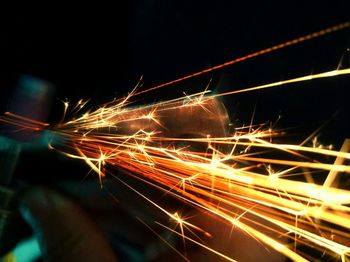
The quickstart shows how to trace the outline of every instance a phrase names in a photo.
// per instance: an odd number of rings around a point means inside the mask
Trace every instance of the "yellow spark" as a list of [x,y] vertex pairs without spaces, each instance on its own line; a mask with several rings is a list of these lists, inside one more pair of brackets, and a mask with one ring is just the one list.
[[[350,208],[346,206],[350,201],[350,191],[326,187],[302,181],[294,181],[282,177],[291,175],[302,167],[332,171],[350,172],[350,167],[338,162],[331,164],[300,160],[265,158],[256,153],[249,153],[250,149],[257,149],[281,150],[296,157],[303,157],[302,152],[350,159],[350,153],[344,151],[340,152],[322,148],[283,144],[275,144],[270,141],[271,136],[280,134],[270,128],[266,129],[257,126],[252,129],[252,125],[242,128],[234,136],[216,137],[209,135],[203,138],[174,138],[162,136],[162,125],[152,126],[152,130],[137,129],[131,134],[106,131],[106,127],[119,125],[125,122],[131,122],[146,119],[157,121],[155,116],[165,111],[176,110],[184,105],[177,101],[160,103],[149,107],[130,110],[122,106],[128,102],[124,99],[121,103],[113,104],[61,125],[62,130],[57,130],[74,141],[80,141],[84,138],[83,143],[75,143],[74,148],[79,154],[65,152],[67,156],[81,158],[97,173],[100,180],[108,173],[169,216],[179,226],[179,232],[171,229],[174,233],[180,235],[185,240],[196,243],[218,255],[232,261],[223,254],[189,237],[186,232],[193,234],[190,228],[209,236],[208,230],[195,225],[181,217],[178,212],[171,213],[119,179],[111,173],[110,168],[117,166],[133,174],[137,174],[136,178],[158,187],[165,192],[193,205],[200,210],[208,212],[240,229],[258,241],[274,249],[292,259],[303,260],[297,249],[291,250],[272,236],[261,232],[254,226],[263,227],[272,232],[287,236],[294,241],[324,249],[341,256],[347,251],[347,245],[336,242],[340,235],[350,237]],[[176,149],[166,144],[176,141],[206,144],[209,151],[205,152],[192,151],[187,147]],[[334,233],[332,227],[321,225],[318,221],[323,221],[344,229],[346,233]],[[185,104],[189,111],[197,107],[206,107],[205,102]],[[287,165],[292,167],[275,172],[272,165]],[[258,218],[275,226],[270,227],[254,220],[250,217]],[[233,146],[228,152],[219,149],[220,145]],[[201,97],[199,101],[209,101],[216,96]],[[241,147],[241,153],[234,154],[236,147]],[[267,164],[266,169],[260,169],[258,165]],[[103,113],[103,118],[98,116]]]

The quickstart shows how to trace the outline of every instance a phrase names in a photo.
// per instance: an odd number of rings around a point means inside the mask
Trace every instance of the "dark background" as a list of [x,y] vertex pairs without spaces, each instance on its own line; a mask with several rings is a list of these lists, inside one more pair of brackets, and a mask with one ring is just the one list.
[[[4,111],[11,92],[20,74],[28,74],[47,80],[55,86],[56,92],[49,122],[57,121],[62,112],[62,104],[58,99],[76,101],[81,98],[92,98],[91,107],[125,94],[132,89],[143,74],[144,88],[154,86],[200,70],[348,20],[350,7],[350,1],[216,1],[150,0],[117,2],[110,6],[95,5],[38,7],[28,7],[20,6],[10,9],[3,8],[0,37],[0,110]],[[289,85],[281,88],[231,96],[223,98],[234,123],[238,125],[249,123],[254,109],[256,123],[274,121],[281,115],[277,128],[291,128],[291,136],[284,138],[295,143],[300,142],[324,122],[331,119],[320,135],[320,140],[325,144],[334,144],[338,149],[345,137],[350,137],[348,119],[349,112],[348,101],[349,76]],[[183,91],[190,93],[204,90],[210,79],[214,80],[210,87],[217,92],[227,91],[323,71],[335,69],[345,53],[344,64],[349,64],[349,57],[346,51],[350,46],[350,31],[347,29],[246,61],[179,84],[166,87],[138,98],[138,103],[146,103],[181,96]],[[62,159],[54,152],[28,153],[22,157],[17,173],[21,176],[35,164],[39,174],[74,175],[82,179],[88,169],[72,160]],[[336,118],[331,116],[338,112]]]

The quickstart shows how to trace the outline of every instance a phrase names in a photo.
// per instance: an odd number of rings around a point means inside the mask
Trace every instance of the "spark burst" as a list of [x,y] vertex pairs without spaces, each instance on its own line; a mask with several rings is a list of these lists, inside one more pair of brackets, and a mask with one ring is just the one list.
[[[133,91],[127,97],[106,103],[96,110],[79,114],[86,104],[83,100],[72,106],[65,102],[64,113],[76,116],[67,121],[63,121],[50,129],[61,139],[59,145],[53,144],[48,146],[68,156],[84,160],[98,175],[101,185],[105,177],[115,178],[167,215],[177,225],[175,229],[155,221],[155,224],[181,236],[184,241],[192,242],[229,261],[235,261],[233,258],[205,244],[196,237],[198,232],[207,238],[211,237],[210,228],[204,228],[183,217],[178,213],[172,213],[127,184],[117,176],[115,170],[122,170],[133,177],[153,186],[182,201],[226,224],[239,229],[261,243],[296,261],[305,261],[310,258],[299,246],[308,246],[322,254],[326,254],[344,261],[350,258],[350,191],[336,187],[337,176],[350,174],[350,166],[344,164],[350,157],[350,140],[345,140],[343,148],[339,151],[324,148],[290,144],[277,144],[272,142],[275,137],[282,136],[282,132],[262,125],[252,125],[239,128],[232,134],[224,134],[224,131],[208,130],[204,134],[181,137],[169,125],[168,115],[176,113],[205,116],[208,124],[212,121],[227,121],[227,117],[218,100],[219,96],[251,91],[321,78],[350,74],[350,69],[341,69],[297,78],[215,95],[208,91],[150,105],[139,107],[132,107],[131,99],[142,92]],[[42,130],[46,125],[7,112],[0,120],[17,126],[21,129]],[[349,26],[350,22],[280,45],[247,57],[249,58],[306,40]],[[334,162],[320,162],[316,160],[323,156],[333,158]],[[317,183],[313,181],[314,172],[324,180]],[[173,83],[169,83],[148,89],[148,91]]]

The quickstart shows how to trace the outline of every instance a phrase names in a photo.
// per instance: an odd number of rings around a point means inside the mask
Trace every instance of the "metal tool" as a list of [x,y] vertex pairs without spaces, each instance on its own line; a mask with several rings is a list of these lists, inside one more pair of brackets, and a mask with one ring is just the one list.
[[[7,252],[11,248],[15,245],[17,241],[16,237],[20,232],[20,216],[15,212],[16,204],[16,195],[15,186],[12,182],[12,177],[14,173],[23,145],[28,143],[35,138],[36,134],[29,131],[23,131],[19,132],[14,126],[6,125],[1,127],[0,146],[0,256]],[[19,78],[15,91],[9,102],[8,111],[14,114],[40,121],[46,120],[48,108],[52,96],[53,86],[47,82],[31,76],[24,75]]]

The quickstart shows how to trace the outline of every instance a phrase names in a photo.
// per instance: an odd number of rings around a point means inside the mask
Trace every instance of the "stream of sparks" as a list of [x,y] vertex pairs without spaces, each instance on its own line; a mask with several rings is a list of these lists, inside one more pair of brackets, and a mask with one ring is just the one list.
[[[102,187],[104,178],[115,178],[167,215],[178,227],[174,229],[156,222],[156,224],[181,236],[184,240],[195,243],[221,257],[230,261],[236,261],[222,252],[198,241],[193,232],[198,232],[209,238],[211,229],[201,227],[182,217],[177,213],[172,213],[118,178],[116,171],[124,171],[140,181],[147,183],[182,201],[228,225],[238,228],[258,241],[295,261],[305,261],[309,258],[298,246],[308,246],[322,254],[327,254],[345,261],[350,255],[350,190],[338,187],[339,176],[346,177],[350,173],[349,158],[350,139],[346,139],[341,150],[337,151],[329,148],[291,144],[278,144],[273,142],[274,137],[281,137],[283,133],[260,124],[236,128],[233,134],[216,133],[211,130],[201,135],[182,137],[170,132],[167,117],[175,112],[191,112],[196,115],[205,116],[207,120],[214,119],[225,113],[221,110],[217,111],[218,97],[316,79],[350,74],[350,68],[325,72],[214,95],[208,91],[150,105],[137,107],[133,107],[131,101],[136,91],[131,92],[127,97],[104,104],[97,110],[78,115],[87,103],[82,100],[71,106],[65,101],[65,114],[71,113],[75,116],[49,128],[59,137],[59,144],[49,144],[50,148],[61,152],[70,157],[84,160],[97,174]],[[45,123],[39,123],[7,112],[0,120],[23,129],[41,130],[47,128]],[[325,156],[332,161],[328,162],[319,162]]]

